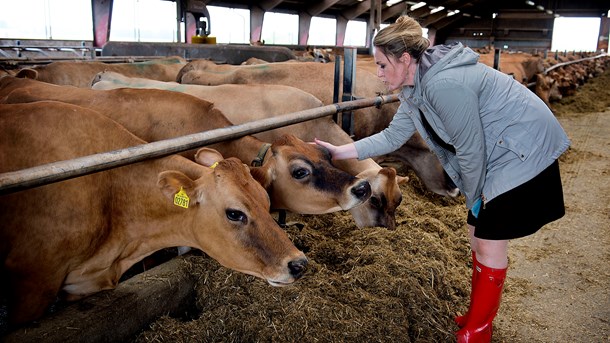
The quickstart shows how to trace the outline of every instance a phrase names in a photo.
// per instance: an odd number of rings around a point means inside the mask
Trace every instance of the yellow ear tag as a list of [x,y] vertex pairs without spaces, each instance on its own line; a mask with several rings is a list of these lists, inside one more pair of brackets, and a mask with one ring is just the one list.
[[190,200],[188,196],[185,192],[182,187],[181,187],[179,192],[175,194],[174,199],[174,204],[179,207],[188,208]]
[[210,168],[214,169],[218,164],[218,162],[213,163],[210,167]]

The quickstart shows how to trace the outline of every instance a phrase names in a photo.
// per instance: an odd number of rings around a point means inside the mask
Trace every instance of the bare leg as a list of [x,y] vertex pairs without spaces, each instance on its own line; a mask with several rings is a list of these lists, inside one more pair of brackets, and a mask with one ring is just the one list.
[[481,264],[490,268],[499,269],[507,268],[508,264],[508,240],[489,240],[473,237],[474,246],[476,247],[476,251],[477,261]]

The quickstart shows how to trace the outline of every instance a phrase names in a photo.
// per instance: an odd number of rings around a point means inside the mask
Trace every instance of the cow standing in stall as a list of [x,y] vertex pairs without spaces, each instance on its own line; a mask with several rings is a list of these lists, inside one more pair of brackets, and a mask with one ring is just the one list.
[[[144,88],[163,89],[190,94],[199,98],[214,102],[215,107],[221,110],[230,121],[238,124],[259,119],[273,117],[295,111],[310,109],[322,106],[321,101],[310,94],[293,87],[278,85],[237,85],[231,84],[215,86],[208,86],[181,84],[173,82],[163,82],[139,78],[130,78],[114,72],[104,72],[98,74],[94,80],[92,88],[106,90],[126,87],[133,88]],[[371,196],[366,202],[349,210],[359,228],[377,226],[395,228],[395,211],[401,201],[401,193],[398,185],[406,182],[409,178],[398,176],[393,168],[381,168],[372,158],[361,161],[353,160],[332,162],[339,168],[355,176],[368,180],[371,185]],[[352,141],[350,137],[335,123],[328,117],[309,121],[259,133],[254,136],[264,141],[273,141],[285,134],[292,134],[306,141],[312,141],[314,133],[323,139]],[[247,108],[242,104],[248,103]]]
[[[233,125],[224,115],[209,102],[189,95],[153,89],[119,89],[105,91],[54,85],[33,80],[10,77],[0,79],[0,99],[6,103],[33,102],[43,100],[55,100],[79,105],[99,112],[117,121],[141,139],[151,142]],[[370,195],[370,186],[366,180],[359,179],[331,165],[328,153],[324,150],[293,137],[285,137],[272,143],[268,152],[262,155],[262,165],[252,169],[252,174],[267,190],[271,197],[271,207],[276,210],[282,209],[297,213],[310,214],[319,214],[351,209],[367,200]],[[268,144],[249,135],[241,138],[209,145],[226,156],[238,158],[248,164],[260,154],[261,148],[267,148]],[[195,151],[191,150],[181,154],[193,160]]]
[[[535,81],[535,76],[544,71],[543,59],[540,57],[525,53],[504,53],[500,55],[498,70],[506,74],[512,75],[515,80],[526,86],[531,82]],[[490,53],[488,54],[479,54],[479,62],[491,67],[494,67],[494,58],[495,54]]]
[[[189,246],[203,251],[226,267],[264,279],[272,286],[286,286],[303,276],[307,263],[305,255],[297,249],[269,213],[270,203],[266,192],[251,176],[247,167],[235,158],[222,160],[218,152],[205,148],[199,152],[207,166],[203,166],[177,155],[142,162],[47,185],[0,196],[0,274],[9,309],[9,320],[12,325],[25,323],[41,317],[58,294],[68,300],[76,300],[99,291],[115,288],[122,274],[133,264],[160,249],[177,246]],[[117,123],[94,111],[70,104],[50,101],[0,105],[0,174],[51,163],[134,146],[145,143]]]
[[169,57],[140,62],[130,63],[111,63],[88,61],[59,61],[44,65],[21,69],[14,74],[18,77],[34,79],[40,81],[60,85],[69,85],[84,88],[89,88],[92,79],[98,72],[107,71],[112,71],[135,77],[140,77],[164,81],[174,81],[178,72],[187,64],[187,60],[177,56]]

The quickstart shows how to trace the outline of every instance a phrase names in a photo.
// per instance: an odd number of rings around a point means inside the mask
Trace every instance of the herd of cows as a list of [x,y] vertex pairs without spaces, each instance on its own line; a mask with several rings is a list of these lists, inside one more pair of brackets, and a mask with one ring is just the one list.
[[[265,280],[272,286],[286,286],[301,278],[307,267],[307,257],[297,249],[272,216],[270,211],[283,210],[304,214],[318,214],[349,210],[357,227],[395,227],[395,212],[402,200],[400,185],[409,180],[383,163],[392,160],[412,169],[431,192],[455,198],[459,193],[421,137],[417,135],[396,152],[378,159],[332,161],[327,151],[310,142],[316,137],[339,145],[380,131],[389,123],[399,104],[389,104],[355,110],[354,136],[347,135],[329,116],[126,166],[0,196],[0,273],[11,325],[19,325],[40,318],[58,296],[72,301],[117,285],[122,275],[132,266],[156,251],[171,247],[190,247],[202,250],[224,266]],[[196,133],[332,104],[334,73],[333,63],[249,61],[240,66],[216,64],[207,60],[188,61],[177,56],[136,63],[114,63],[65,61],[8,71],[0,69],[0,174]],[[606,66],[598,59],[560,67],[544,75],[547,61],[537,57],[503,54],[499,69],[511,73],[526,85],[535,81],[535,91],[548,103],[569,92]],[[370,59],[358,59],[355,96],[369,98],[386,92]],[[481,62],[489,63],[487,56],[481,54]]]

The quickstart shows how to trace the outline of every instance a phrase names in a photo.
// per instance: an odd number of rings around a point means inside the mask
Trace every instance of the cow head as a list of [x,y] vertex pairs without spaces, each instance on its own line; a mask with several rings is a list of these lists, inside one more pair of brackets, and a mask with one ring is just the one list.
[[260,182],[270,195],[273,209],[283,209],[302,214],[320,214],[350,209],[361,204],[369,198],[371,191],[369,183],[337,168],[331,164],[331,157],[327,150],[317,145],[307,143],[292,135],[283,135],[274,141],[261,167],[252,168],[251,172],[255,179]]
[[159,174],[158,185],[166,196],[177,205],[183,205],[185,211],[193,211],[192,226],[195,247],[200,249],[226,267],[265,279],[271,286],[284,286],[292,283],[303,275],[307,264],[307,258],[292,243],[285,232],[276,223],[270,213],[270,202],[266,191],[250,175],[249,168],[236,158],[223,159],[217,152],[211,149],[203,148],[197,152],[199,163],[212,167],[210,171],[195,181],[177,171],[166,171]]
[[372,192],[370,198],[364,203],[350,210],[350,212],[359,228],[366,227],[385,227],[389,229],[394,229],[396,224],[395,215],[396,208],[399,206],[402,200],[402,194],[399,185],[408,181],[408,177],[403,177],[396,174],[396,169],[389,167],[385,167],[378,170],[370,169],[358,174],[358,177],[368,180],[371,186]]

